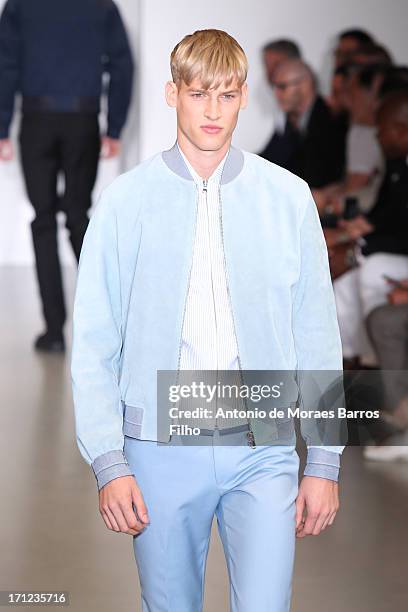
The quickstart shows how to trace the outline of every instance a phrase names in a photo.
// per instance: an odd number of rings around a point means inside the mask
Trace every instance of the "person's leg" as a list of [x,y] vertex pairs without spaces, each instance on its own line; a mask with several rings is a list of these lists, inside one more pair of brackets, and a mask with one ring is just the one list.
[[36,215],[31,225],[39,289],[42,302],[43,313],[48,332],[54,337],[61,337],[66,315],[60,264],[58,253],[57,236],[56,206],[57,202],[57,178],[59,166],[59,150],[55,134],[56,120],[47,113],[38,113],[24,114],[22,121],[19,138],[21,162],[28,196],[34,208]]
[[343,355],[344,359],[352,359],[360,356],[362,347],[364,343],[362,336],[363,332],[363,326],[362,309],[359,288],[359,268],[355,268],[347,272],[333,282],[333,287],[335,298],[338,321],[342,345]]
[[134,538],[134,551],[140,579],[143,612],[202,612],[205,568],[213,517],[219,498],[219,494],[214,480],[213,451],[212,446],[170,446],[153,442],[134,439],[126,436],[124,451],[144,498],[149,513],[150,523],[144,532]]
[[408,256],[385,253],[375,253],[365,258],[360,268],[360,293],[363,315],[365,318],[376,307],[387,303],[387,294],[394,288],[385,280],[384,275],[400,280],[408,278]]
[[[219,530],[225,553],[230,580],[230,599],[232,612],[264,611],[271,612],[288,612],[290,608],[295,547],[295,502],[298,492],[299,457],[294,444],[286,446],[262,446],[252,449],[246,445],[233,447],[229,446],[214,447],[216,480],[222,495],[216,510]],[[245,440],[245,434],[240,434],[243,444]]]
[[385,394],[385,408],[391,412],[395,410],[404,397],[408,396],[408,304],[396,305],[386,304],[375,308],[370,312],[366,320],[367,329],[378,356]]
[[[384,280],[384,275],[399,279],[408,277],[408,256],[385,253],[375,253],[362,259],[359,269],[359,287],[363,321],[373,309],[379,306],[387,303],[387,294],[392,290],[392,286]],[[366,326],[363,324],[362,343],[362,362],[372,364],[377,362],[376,353],[367,333]]]
[[375,308],[369,313],[366,321],[367,329],[377,352],[381,369],[381,375],[385,396],[385,412],[381,414],[385,429],[391,427],[396,428],[397,432],[384,438],[379,446],[366,446],[363,455],[365,459],[376,461],[388,462],[403,460],[408,461],[408,412],[405,407],[408,399],[408,384],[407,380],[408,360],[408,305],[396,305],[386,304]]
[[66,216],[66,226],[69,232],[70,241],[77,261],[79,260],[83,239],[89,222],[88,211],[93,203],[91,198],[96,179],[100,152],[100,137],[98,119],[97,114],[87,113],[65,113],[60,128],[62,167],[65,177],[65,191],[60,205]]

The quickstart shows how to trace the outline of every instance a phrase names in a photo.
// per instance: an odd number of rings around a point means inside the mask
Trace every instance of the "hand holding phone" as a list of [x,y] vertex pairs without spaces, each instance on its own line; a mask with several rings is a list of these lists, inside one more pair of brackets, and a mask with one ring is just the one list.
[[394,287],[397,288],[402,289],[406,289],[406,286],[400,281],[389,276],[385,274],[382,275],[385,280]]

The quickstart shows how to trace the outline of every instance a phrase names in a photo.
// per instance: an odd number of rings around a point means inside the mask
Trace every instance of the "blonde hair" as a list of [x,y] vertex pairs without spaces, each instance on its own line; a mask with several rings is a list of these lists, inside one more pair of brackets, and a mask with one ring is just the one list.
[[196,77],[200,79],[203,89],[218,88],[223,81],[228,88],[235,77],[240,87],[246,81],[248,69],[248,62],[244,51],[235,39],[224,31],[215,29],[199,30],[183,38],[172,51],[170,61],[172,78],[178,87],[183,80],[188,86]]

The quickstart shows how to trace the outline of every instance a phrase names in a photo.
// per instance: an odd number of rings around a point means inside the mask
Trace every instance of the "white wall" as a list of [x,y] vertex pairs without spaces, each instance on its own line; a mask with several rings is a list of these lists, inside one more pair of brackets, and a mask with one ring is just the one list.
[[208,27],[215,27],[226,30],[237,39],[247,54],[250,65],[248,81],[250,89],[250,105],[242,114],[234,138],[235,144],[249,150],[258,151],[268,138],[272,129],[272,118],[270,112],[271,93],[265,83],[260,58],[260,47],[271,39],[278,37],[289,37],[299,42],[307,59],[320,75],[328,74],[328,55],[337,31],[353,26],[365,27],[390,49],[397,61],[408,63],[408,46],[406,34],[406,26],[408,22],[408,2],[404,0],[340,0],[221,0],[207,0],[201,3],[192,3],[188,0],[176,0],[169,2],[162,0],[144,0],[142,4],[143,22],[141,33],[141,48],[143,60],[142,76],[141,158],[148,156],[170,144],[174,138],[174,112],[166,107],[163,98],[163,84],[169,77],[169,55],[174,46],[185,34]]
[[[330,50],[337,32],[348,27],[364,27],[389,48],[397,62],[408,64],[408,46],[406,34],[408,19],[408,2],[404,0],[341,0],[284,0],[207,0],[202,3],[193,3],[189,0],[117,0],[125,19],[137,59],[137,84],[129,121],[124,136],[124,153],[120,164],[105,161],[101,163],[95,194],[120,171],[172,144],[175,137],[175,122],[174,111],[166,106],[164,99],[164,84],[170,76],[169,57],[174,46],[185,34],[208,27],[224,29],[237,38],[248,55],[250,70],[248,81],[250,89],[250,105],[241,115],[234,139],[236,145],[248,150],[257,151],[269,137],[273,124],[270,108],[272,95],[265,83],[260,58],[260,47],[270,39],[283,36],[293,38],[299,42],[307,59],[318,72],[325,86],[330,69]],[[28,263],[32,261],[31,237],[28,224],[32,217],[31,207],[24,197],[24,190],[17,161],[7,164],[0,164],[0,204],[3,210],[0,231],[0,263]],[[64,262],[73,263],[73,258],[62,230],[61,253]],[[0,9],[5,1],[0,0]]]

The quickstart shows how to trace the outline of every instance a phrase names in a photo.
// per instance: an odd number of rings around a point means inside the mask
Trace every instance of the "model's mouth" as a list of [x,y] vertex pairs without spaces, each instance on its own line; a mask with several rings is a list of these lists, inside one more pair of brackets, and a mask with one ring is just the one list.
[[218,126],[208,125],[203,125],[205,126],[201,126],[201,129],[207,133],[211,134],[215,134],[220,132],[223,128]]

